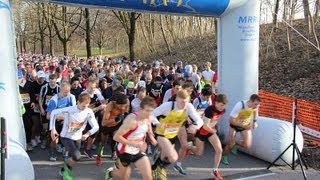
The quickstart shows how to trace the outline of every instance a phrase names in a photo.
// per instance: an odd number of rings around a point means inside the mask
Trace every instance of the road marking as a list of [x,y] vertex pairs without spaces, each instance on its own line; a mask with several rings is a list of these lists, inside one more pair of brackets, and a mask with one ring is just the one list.
[[[262,167],[258,168],[219,168],[219,171],[225,171],[223,172],[234,171],[248,171],[263,170],[267,168],[265,167]],[[191,171],[195,171],[210,172],[212,171],[212,168],[199,168],[187,167],[186,169]]]

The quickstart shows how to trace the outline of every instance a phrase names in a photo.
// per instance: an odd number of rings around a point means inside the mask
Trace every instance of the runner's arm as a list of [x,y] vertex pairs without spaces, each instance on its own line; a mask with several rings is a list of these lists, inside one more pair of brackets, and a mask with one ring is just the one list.
[[152,145],[155,146],[157,145],[157,141],[154,136],[153,130],[151,124],[151,122],[148,122],[148,130],[147,134]]
[[204,123],[203,128],[207,131],[211,133],[216,133],[216,130],[215,129],[211,129],[213,128],[209,125],[210,123],[210,119],[204,116],[203,119]]
[[62,111],[65,109],[63,108],[61,109],[56,109],[51,112],[49,112],[46,114],[50,116],[50,123],[49,130],[53,130],[54,129],[55,131],[55,125],[56,119],[58,115],[62,114]]
[[187,106],[186,112],[189,117],[191,117],[192,121],[193,119],[193,124],[198,128],[196,129],[200,129],[203,125],[204,123],[198,112],[196,110],[191,103],[188,103]]
[[110,119],[109,121],[110,116],[110,112],[112,108],[113,107],[111,107],[113,102],[109,102],[111,103],[108,103],[105,109],[102,121],[101,125],[102,123],[102,126],[108,126],[106,125],[110,124]]
[[92,128],[87,132],[89,136],[94,134],[99,130],[99,126],[95,118],[95,116],[92,110],[90,109],[88,109],[90,117],[88,120],[88,122]]

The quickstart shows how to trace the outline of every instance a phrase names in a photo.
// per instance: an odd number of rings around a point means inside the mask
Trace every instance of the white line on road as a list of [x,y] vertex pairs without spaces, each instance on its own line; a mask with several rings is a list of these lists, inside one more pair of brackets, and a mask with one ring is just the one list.
[[[219,171],[226,171],[224,172],[231,171],[250,171],[259,170],[263,170],[267,169],[264,167],[260,167],[262,168],[219,168]],[[210,172],[212,171],[212,168],[199,168],[187,167],[186,169],[188,170],[195,171]]]

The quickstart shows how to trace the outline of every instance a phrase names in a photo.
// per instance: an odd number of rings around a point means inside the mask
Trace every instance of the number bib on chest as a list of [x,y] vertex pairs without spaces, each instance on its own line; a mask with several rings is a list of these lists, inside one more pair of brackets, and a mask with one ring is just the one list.
[[23,104],[31,103],[30,102],[30,96],[27,92],[26,94],[21,94],[21,96]]
[[53,96],[51,96],[47,95],[45,101],[45,105],[48,105],[49,101]]
[[164,130],[164,135],[173,134],[177,134],[179,130],[180,126],[180,125],[179,123],[175,123],[173,124],[166,124],[166,128]]
[[83,126],[84,122],[70,122],[69,125],[68,129],[68,133],[75,133],[79,131],[80,131]]

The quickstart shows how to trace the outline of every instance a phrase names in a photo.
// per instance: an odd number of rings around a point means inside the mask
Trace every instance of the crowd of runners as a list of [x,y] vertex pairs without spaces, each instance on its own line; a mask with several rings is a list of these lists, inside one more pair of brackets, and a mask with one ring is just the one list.
[[[114,166],[106,169],[105,179],[130,179],[131,169],[131,164],[135,165],[144,180],[167,180],[166,168],[172,163],[174,168],[181,175],[187,176],[188,172],[183,168],[182,161],[191,154],[202,155],[207,140],[214,150],[212,176],[216,179],[223,179],[218,169],[220,161],[228,166],[228,152],[236,153],[237,147],[250,148],[252,140],[252,129],[257,128],[257,111],[260,101],[260,97],[254,93],[246,100],[239,100],[228,115],[230,121],[229,144],[221,145],[216,125],[220,118],[225,112],[225,108],[229,103],[226,95],[217,93],[217,73],[212,70],[210,62],[206,62],[199,67],[195,64],[188,64],[184,66],[182,61],[178,61],[172,64],[166,64],[160,60],[147,63],[139,60],[131,61],[124,57],[114,59],[97,57],[82,59],[74,57],[67,57],[59,58],[48,55],[23,54],[18,57],[18,81],[20,94],[25,111],[23,117],[27,143],[27,151],[31,151],[36,147],[49,150],[48,161],[56,161],[60,152],[65,165],[59,172],[63,179],[68,180],[73,179],[72,170],[76,162],[80,160],[82,154],[95,161],[98,166],[102,166],[104,149],[109,147],[115,162]],[[236,133],[240,133],[243,138],[239,141],[235,140]],[[179,149],[175,147],[176,142],[180,144]],[[151,162],[147,156],[151,155]]]

